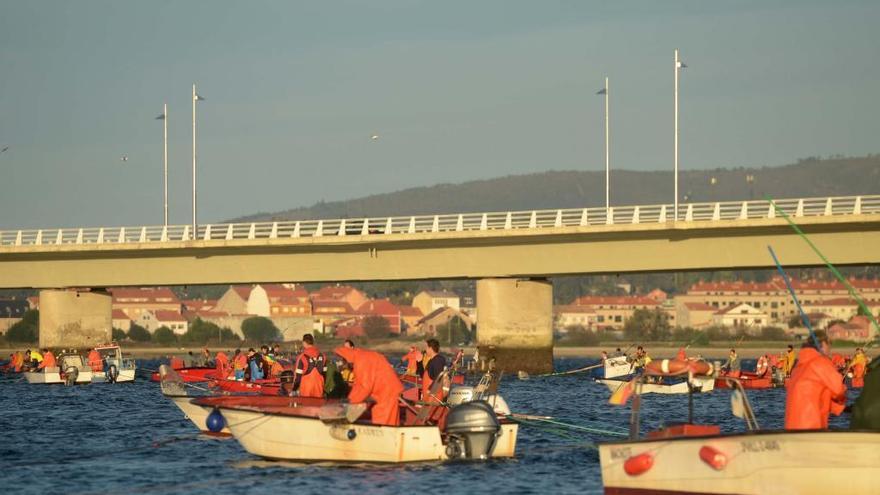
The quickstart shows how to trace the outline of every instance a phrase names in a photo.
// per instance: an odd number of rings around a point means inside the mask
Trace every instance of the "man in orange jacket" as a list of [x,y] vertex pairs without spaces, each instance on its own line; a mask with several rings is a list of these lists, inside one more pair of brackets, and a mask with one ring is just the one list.
[[38,369],[44,369],[50,367],[56,367],[57,365],[56,359],[53,353],[47,349],[43,349],[43,360],[38,367]]
[[831,347],[829,338],[824,331],[818,330],[813,333],[820,349],[815,348],[816,343],[812,342],[805,344],[800,351],[797,364],[793,370],[786,394],[785,429],[828,429],[829,413],[839,415],[844,409],[846,397],[846,388],[840,375],[828,356]]
[[307,397],[322,398],[324,395],[325,375],[327,370],[325,357],[314,344],[314,337],[310,334],[306,334],[302,337],[303,351],[298,357],[295,364],[293,390],[298,390],[301,397]]
[[217,377],[222,379],[226,379],[230,372],[230,368],[229,359],[226,353],[222,351],[218,351],[215,358],[215,368]]
[[385,357],[377,352],[358,348],[338,347],[334,352],[354,366],[355,379],[348,397],[349,401],[353,403],[363,402],[368,398],[373,398],[376,402],[371,411],[372,423],[378,425],[398,426],[400,421],[399,406],[399,400],[403,387],[394,369]]
[[96,349],[92,348],[89,353],[87,359],[88,363],[90,367],[93,372],[99,372],[103,371],[103,362],[102,358],[100,354]]

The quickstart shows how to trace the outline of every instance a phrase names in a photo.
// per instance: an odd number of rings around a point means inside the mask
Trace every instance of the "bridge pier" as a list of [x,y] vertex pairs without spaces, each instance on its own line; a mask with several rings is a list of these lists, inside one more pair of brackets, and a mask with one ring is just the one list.
[[477,342],[481,358],[495,359],[496,368],[508,372],[525,371],[529,373],[545,373],[553,370],[552,291],[552,283],[541,279],[490,278],[478,280],[476,284],[477,302]]
[[112,340],[112,298],[107,292],[72,290],[41,290],[39,295],[40,307],[39,330],[39,347],[62,348],[86,348]]

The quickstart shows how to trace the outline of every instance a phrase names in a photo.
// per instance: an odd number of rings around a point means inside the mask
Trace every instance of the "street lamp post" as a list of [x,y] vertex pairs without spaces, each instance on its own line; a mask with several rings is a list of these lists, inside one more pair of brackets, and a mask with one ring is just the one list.
[[168,142],[167,123],[168,119],[167,112],[167,102],[163,106],[163,112],[162,116],[164,132],[164,188],[163,186],[164,194],[164,226],[168,227]]
[[609,78],[605,76],[605,85],[603,89],[599,90],[596,94],[600,95],[604,95],[605,103],[605,167],[606,174],[605,181],[605,200],[606,216],[610,209],[610,155],[609,112]]
[[192,183],[193,187],[192,194],[192,240],[198,239],[197,207],[196,178],[196,120],[196,102],[204,99],[196,93],[196,84],[193,84],[192,89]]
[[679,51],[676,47],[674,51],[674,196],[674,220],[678,221],[679,215],[678,173],[679,167],[679,73],[681,68],[688,67],[679,60]]

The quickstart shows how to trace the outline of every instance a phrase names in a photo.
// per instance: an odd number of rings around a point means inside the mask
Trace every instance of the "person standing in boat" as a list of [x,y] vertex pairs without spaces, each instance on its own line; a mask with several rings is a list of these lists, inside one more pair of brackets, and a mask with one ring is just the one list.
[[728,360],[720,368],[727,370],[727,376],[734,378],[739,378],[741,374],[741,370],[740,361],[737,354],[735,349],[730,349]]
[[360,403],[372,398],[376,403],[371,410],[371,418],[372,424],[377,425],[398,426],[400,421],[399,400],[404,387],[396,372],[387,359],[380,353],[364,349],[343,346],[337,348],[334,352],[352,366],[356,372],[356,376],[350,392],[348,398],[351,403]]
[[252,382],[263,379],[264,378],[263,367],[263,359],[261,355],[252,348],[248,349],[248,363],[249,377],[246,378]]
[[815,338],[803,345],[799,354],[797,364],[792,372],[786,395],[785,428],[789,430],[808,429],[828,429],[829,414],[839,415],[844,409],[846,397],[846,387],[843,382],[843,378],[831,362],[829,356],[831,343],[826,333],[820,329],[814,332]]
[[52,352],[48,348],[44,348],[43,351],[42,360],[37,369],[45,370],[47,368],[52,368],[57,366],[56,358]]
[[88,364],[90,368],[93,372],[102,372],[104,368],[103,360],[100,354],[96,349],[92,348],[89,352],[87,358]]
[[409,352],[401,358],[402,362],[406,364],[406,374],[410,376],[417,376],[418,365],[422,360],[423,357],[421,352],[417,348],[416,346],[410,346]]
[[297,358],[294,372],[293,391],[299,391],[300,397],[311,397],[320,398],[324,396],[324,392],[325,378],[327,369],[326,362],[326,358],[315,345],[313,336],[310,334],[305,334],[302,338],[303,351]]
[[783,366],[783,370],[786,377],[791,376],[794,366],[795,366],[796,356],[792,345],[788,345],[787,350],[784,355]]
[[850,363],[846,367],[844,375],[845,377],[851,370],[852,374],[851,385],[855,388],[860,388],[864,386],[864,378],[868,362],[866,356],[861,348],[857,348]]
[[41,367],[40,366],[43,360],[43,355],[39,351],[39,349],[32,350],[34,351],[29,350],[25,353],[30,356],[29,363],[30,363],[28,367],[30,371],[34,371]]
[[433,383],[446,368],[446,358],[439,353],[440,346],[438,341],[434,338],[426,340],[426,345],[424,371],[422,375],[422,401],[442,400],[446,397],[442,390],[439,397],[431,397],[430,391]]

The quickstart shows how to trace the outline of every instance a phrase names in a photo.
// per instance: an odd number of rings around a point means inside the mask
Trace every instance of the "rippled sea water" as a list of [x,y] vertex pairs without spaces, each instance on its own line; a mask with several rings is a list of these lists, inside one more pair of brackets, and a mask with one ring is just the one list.
[[[111,493],[243,493],[254,488],[264,493],[418,493],[423,491],[461,493],[602,493],[598,452],[590,444],[603,438],[574,432],[564,436],[540,427],[520,426],[516,459],[475,463],[429,463],[401,466],[312,464],[302,465],[262,461],[244,451],[235,440],[204,437],[160,391],[158,386],[139,373],[137,382],[125,384],[95,384],[77,387],[28,385],[23,379],[0,378],[0,484],[7,493],[62,493],[66,494]],[[609,391],[583,374],[522,380],[505,376],[500,389],[514,412],[553,416],[565,422],[611,431],[626,431],[631,408],[607,405]],[[687,396],[662,396],[651,394],[643,397],[642,431],[687,418]],[[720,424],[724,431],[741,431],[743,422],[730,414],[729,391],[720,390],[695,397],[695,419]],[[784,414],[784,389],[748,392],[759,421],[764,428],[781,428]],[[558,359],[556,370],[572,369],[590,364],[588,359]],[[846,415],[832,419],[832,426],[845,427],[850,419]],[[157,361],[138,361],[141,368],[158,368]],[[746,361],[744,370],[755,365]]]

